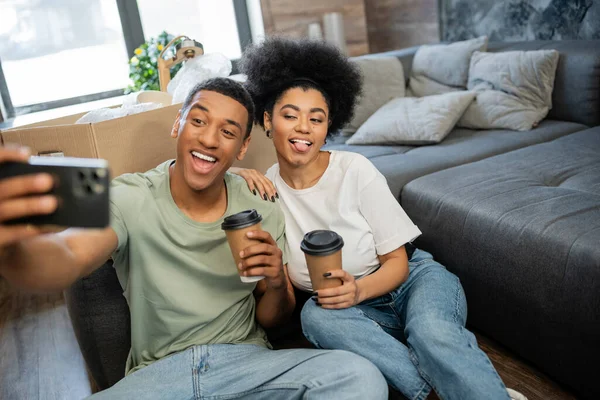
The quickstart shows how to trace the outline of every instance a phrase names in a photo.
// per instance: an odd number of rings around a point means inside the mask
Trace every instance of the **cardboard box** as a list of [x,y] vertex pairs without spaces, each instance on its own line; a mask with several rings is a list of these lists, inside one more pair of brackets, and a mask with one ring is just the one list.
[[[77,114],[1,131],[0,138],[4,143],[15,143],[30,147],[34,155],[50,155],[54,153],[61,153],[66,157],[103,158],[109,162],[112,177],[131,172],[144,172],[155,167],[165,161],[176,157],[176,140],[170,137],[170,133],[181,104],[176,104],[158,109],[97,123],[74,124],[84,113]],[[261,128],[255,127],[252,132],[251,144],[244,160],[233,165],[241,167],[257,169],[263,173],[277,161],[273,144]]]

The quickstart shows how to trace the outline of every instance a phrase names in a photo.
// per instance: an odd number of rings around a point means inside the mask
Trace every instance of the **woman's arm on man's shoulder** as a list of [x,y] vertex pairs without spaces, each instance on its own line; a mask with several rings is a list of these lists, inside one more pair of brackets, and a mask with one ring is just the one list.
[[381,296],[395,289],[407,280],[408,274],[408,260],[404,246],[384,255],[378,256],[381,265],[379,269],[369,275],[357,280],[345,270],[333,270],[329,272],[327,277],[331,279],[342,279],[343,285],[338,287],[319,290],[317,293],[317,301],[321,307],[331,309],[339,309],[351,307],[364,301]]

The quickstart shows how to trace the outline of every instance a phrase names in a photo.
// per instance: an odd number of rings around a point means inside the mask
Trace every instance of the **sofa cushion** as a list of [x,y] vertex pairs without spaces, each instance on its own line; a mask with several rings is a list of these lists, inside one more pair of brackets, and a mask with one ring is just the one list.
[[545,117],[552,106],[552,96],[559,53],[554,50],[539,50],[537,51],[512,51],[497,53],[489,53],[475,52],[471,59],[471,65],[469,73],[468,89],[477,92],[477,98],[466,111],[457,126],[474,129],[507,129],[523,131],[529,130],[536,126]]
[[402,206],[424,234],[416,244],[429,251],[461,279],[469,302],[469,323],[489,336],[498,340],[536,364],[546,372],[570,385],[581,393],[600,395],[595,379],[594,366],[600,358],[600,217],[600,126],[568,135],[550,142],[532,146],[426,176],[409,183],[403,191]]
[[488,52],[497,52],[501,51],[553,49],[557,50],[560,54],[555,79],[552,101],[553,106],[548,115],[547,119],[570,121],[592,126],[600,125],[600,40],[563,40],[559,41],[537,41],[506,43],[489,43]]
[[545,142],[587,128],[583,125],[567,122],[544,120],[537,128],[524,133],[515,131],[497,130],[485,130],[481,131],[466,129],[454,129],[441,143],[430,146],[388,146],[348,145],[344,144],[347,138],[336,137],[334,141],[325,145],[324,149],[352,151],[359,153],[370,159],[373,163],[385,176],[393,194],[399,197],[403,186],[412,180],[431,173],[510,151],[534,144]]
[[404,97],[393,99],[378,110],[369,118],[347,142],[349,144],[432,144],[441,142],[454,127],[456,123],[475,98],[475,92],[463,91],[447,93],[417,98],[413,97]]
[[417,51],[413,60],[412,70],[409,82],[409,92],[411,96],[420,97],[445,93],[458,90],[462,90],[466,88],[472,54],[477,51],[486,51],[488,39],[485,35],[474,39],[445,44],[422,45]]

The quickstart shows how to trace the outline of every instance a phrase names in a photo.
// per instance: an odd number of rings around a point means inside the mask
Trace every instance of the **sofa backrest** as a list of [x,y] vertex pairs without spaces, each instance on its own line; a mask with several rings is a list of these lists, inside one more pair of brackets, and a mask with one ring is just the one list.
[[[489,42],[488,52],[515,51],[523,51],[547,49],[556,49],[560,54],[553,92],[553,106],[548,115],[548,119],[580,123],[590,126],[600,125],[600,40],[565,40],[561,41]],[[367,55],[362,58],[397,57],[403,64],[405,77],[409,79],[411,70],[413,57],[419,46],[405,49]]]

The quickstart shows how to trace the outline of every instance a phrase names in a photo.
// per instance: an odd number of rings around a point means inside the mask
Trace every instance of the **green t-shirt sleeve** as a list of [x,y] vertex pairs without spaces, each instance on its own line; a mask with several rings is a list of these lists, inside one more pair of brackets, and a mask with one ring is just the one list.
[[117,261],[118,255],[125,254],[128,244],[128,233],[127,224],[125,216],[129,216],[133,213],[135,209],[133,205],[135,204],[136,192],[135,187],[132,183],[133,179],[130,175],[124,175],[115,179],[111,182],[110,203],[110,225],[117,235],[118,239],[118,245],[112,256],[113,260]]
[[285,218],[283,212],[278,206],[276,210],[277,222],[277,236],[275,239],[279,248],[282,250],[283,265],[286,265],[288,262],[288,253],[287,242],[285,234]]
[[127,228],[122,213],[116,201],[111,200],[110,205],[110,225],[117,235],[118,239],[118,245],[116,249],[113,254],[113,258],[117,255],[123,252],[127,245],[127,237],[128,239]]

